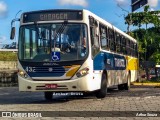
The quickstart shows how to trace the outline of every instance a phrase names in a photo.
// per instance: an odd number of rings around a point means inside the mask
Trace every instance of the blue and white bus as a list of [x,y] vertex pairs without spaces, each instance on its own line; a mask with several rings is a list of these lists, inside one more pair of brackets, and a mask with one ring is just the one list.
[[[53,95],[53,92],[67,92],[71,91],[78,92],[95,92],[96,98],[104,98],[107,92],[107,88],[117,85],[120,90],[124,89],[128,90],[131,82],[137,80],[138,66],[138,59],[137,42],[136,40],[106,21],[91,12],[87,10],[59,10],[46,10],[38,11],[26,12],[22,14],[20,19],[18,19],[20,22],[19,34],[18,47],[18,73],[19,91],[31,91],[44,92],[45,99],[52,99]],[[14,39],[15,27],[12,26],[11,39]],[[15,21],[17,20],[13,20],[12,23]]]

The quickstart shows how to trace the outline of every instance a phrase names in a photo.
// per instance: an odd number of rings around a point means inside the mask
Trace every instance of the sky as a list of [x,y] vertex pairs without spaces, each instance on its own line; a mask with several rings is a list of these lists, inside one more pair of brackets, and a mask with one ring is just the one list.
[[[0,44],[8,44],[12,42],[17,41],[18,36],[17,34],[16,39],[14,40],[10,40],[10,35],[11,23],[12,19],[17,18],[21,17],[20,16],[23,12],[39,10],[52,9],[86,9],[94,13],[112,24],[118,28],[124,31],[126,31],[127,27],[127,25],[125,25],[124,16],[131,12],[131,0],[0,0]],[[148,0],[150,6],[152,11],[155,10],[160,10],[160,0]],[[18,34],[18,29],[19,25],[20,24],[16,23],[16,33]],[[141,9],[137,10],[140,11]]]

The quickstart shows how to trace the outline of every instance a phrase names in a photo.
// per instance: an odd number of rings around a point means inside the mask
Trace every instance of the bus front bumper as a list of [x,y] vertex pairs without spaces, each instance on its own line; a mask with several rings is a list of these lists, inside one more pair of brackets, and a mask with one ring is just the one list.
[[45,91],[43,92],[48,91],[58,92],[73,91],[80,91],[85,92],[94,91],[100,89],[100,81],[101,83],[100,79],[93,79],[93,75],[92,77],[88,75],[86,75],[86,76],[72,80],[62,80],[52,81],[48,81],[42,80],[44,81],[39,81],[29,80],[24,78],[20,76],[18,76],[19,90],[20,91],[28,91],[32,92],[37,91]]

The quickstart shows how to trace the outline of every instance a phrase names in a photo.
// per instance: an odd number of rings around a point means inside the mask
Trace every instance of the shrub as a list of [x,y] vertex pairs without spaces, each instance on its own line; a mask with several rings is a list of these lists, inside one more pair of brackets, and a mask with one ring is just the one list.
[[15,52],[0,52],[0,61],[17,61],[17,53]]

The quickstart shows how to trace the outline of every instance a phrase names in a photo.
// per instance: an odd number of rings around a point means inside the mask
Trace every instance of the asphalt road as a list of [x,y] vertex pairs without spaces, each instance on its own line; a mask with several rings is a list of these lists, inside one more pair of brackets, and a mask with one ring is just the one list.
[[[75,96],[71,95],[60,95],[54,96],[53,100],[49,101],[46,101],[42,92],[19,92],[17,87],[0,87],[0,111],[1,111],[0,115],[0,119],[12,119],[10,120],[19,119],[35,119],[46,120],[50,119],[63,120],[61,119],[69,120],[67,119],[76,120],[82,119],[89,120],[105,119],[108,120],[136,120],[134,119],[143,120],[160,120],[160,88],[151,87],[143,86],[132,86],[129,91],[119,91],[116,89],[110,89],[104,99],[98,99],[92,94]],[[4,113],[2,118],[2,112],[8,112],[12,112],[12,117],[6,117]],[[37,115],[32,115],[33,112]]]

